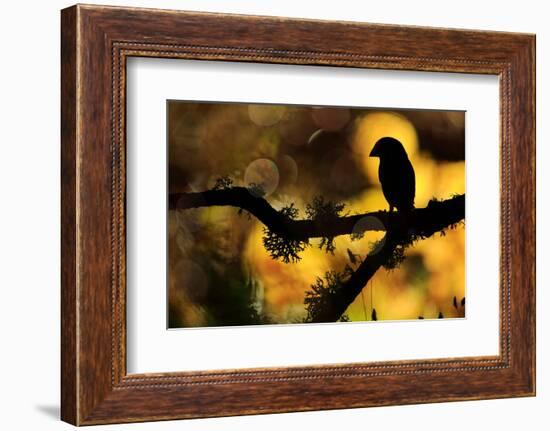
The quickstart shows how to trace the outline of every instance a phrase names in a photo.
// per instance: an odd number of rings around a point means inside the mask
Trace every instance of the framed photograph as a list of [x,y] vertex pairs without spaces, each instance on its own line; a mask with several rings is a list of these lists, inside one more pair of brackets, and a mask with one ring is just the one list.
[[81,5],[62,10],[62,347],[62,420],[81,425],[527,396],[535,395],[535,35]]

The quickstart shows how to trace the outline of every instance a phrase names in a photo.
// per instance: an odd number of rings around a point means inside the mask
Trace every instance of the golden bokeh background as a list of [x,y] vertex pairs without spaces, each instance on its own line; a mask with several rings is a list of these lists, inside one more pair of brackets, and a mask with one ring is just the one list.
[[[414,167],[416,176],[415,207],[425,207],[432,198],[443,199],[465,192],[464,112],[403,110],[170,102],[169,107],[169,192],[202,191],[213,187],[217,178],[228,175],[236,186],[246,186],[253,182],[263,182],[269,192],[266,198],[277,210],[292,203],[300,210],[300,218],[305,217],[305,207],[316,196],[347,204],[343,212],[354,214],[389,209],[378,180],[378,159],[367,156],[378,139],[389,135],[402,142]],[[348,235],[335,238],[336,249],[333,254],[319,248],[319,240],[311,240],[298,262],[286,263],[272,259],[262,244],[263,224],[231,207],[212,207],[168,212],[169,255],[169,327],[214,326],[302,322],[306,314],[304,296],[316,279],[330,270],[341,271],[350,260],[348,251],[363,259],[383,233],[369,232],[356,241]],[[463,317],[466,313],[460,302],[465,296],[465,234],[463,225],[421,241],[406,249],[406,258],[400,266],[391,271],[381,268],[345,312],[350,321],[370,320],[375,307],[378,320],[429,319],[442,315],[446,318]]]

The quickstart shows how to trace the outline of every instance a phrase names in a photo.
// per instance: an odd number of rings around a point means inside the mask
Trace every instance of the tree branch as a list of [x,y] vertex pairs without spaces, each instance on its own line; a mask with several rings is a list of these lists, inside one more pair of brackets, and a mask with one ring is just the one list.
[[272,232],[287,239],[306,242],[310,238],[332,237],[351,234],[358,230],[363,231],[398,231],[403,228],[412,229],[417,236],[426,237],[448,226],[459,222],[464,219],[465,209],[465,195],[459,195],[443,201],[430,201],[427,207],[415,209],[407,215],[406,223],[401,215],[396,212],[378,211],[360,214],[336,217],[328,222],[324,220],[311,220],[307,219],[293,220],[275,209],[263,198],[255,196],[245,187],[229,187],[231,188],[209,190],[202,192],[178,193],[169,195],[169,209],[185,209],[215,206],[231,206],[245,210],[254,216]]
[[[354,271],[349,267],[342,273],[327,273],[325,282],[319,278],[306,297],[305,301],[308,312],[307,322],[334,322],[340,319],[350,305],[381,266],[392,267],[402,260],[405,248],[417,240],[429,237],[462,221],[465,216],[465,195],[459,195],[443,201],[432,200],[425,208],[418,208],[408,212],[396,212],[378,211],[355,215],[339,216],[335,212],[334,217],[315,219],[295,219],[289,216],[289,211],[277,211],[264,198],[256,196],[245,187],[225,187],[201,192],[170,194],[169,199],[169,209],[185,209],[216,206],[232,206],[249,212],[265,225],[268,230],[266,247],[271,247],[270,252],[275,259],[286,255],[285,261],[289,262],[289,254],[293,259],[298,258],[297,253],[303,249],[292,242],[306,242],[311,238],[332,238],[341,235],[362,233],[366,231],[386,231],[386,235]],[[286,241],[287,251],[281,254],[274,254],[273,250],[277,248],[278,237]],[[274,239],[269,233],[277,235]]]
[[[326,288],[326,293],[317,291],[307,296],[305,302],[307,306],[308,314],[306,321],[315,323],[334,322],[338,321],[380,267],[390,260],[398,245],[396,241],[391,238],[391,235],[386,234],[383,245],[376,253],[372,253],[368,255],[355,271],[340,276],[347,277],[340,283]],[[327,283],[329,281],[327,273]],[[318,283],[323,283],[318,279]]]
[[[393,267],[403,260],[406,247],[421,239],[429,237],[436,233],[453,226],[460,221],[445,212],[451,212],[447,205],[443,206],[447,201],[433,203],[424,209],[426,211],[435,205],[438,206],[441,219],[433,219],[429,225],[418,220],[418,212],[412,219],[406,214],[401,215],[397,214],[398,219],[384,237],[354,271],[349,268],[336,278],[336,284],[334,275],[326,277],[328,286],[324,286],[322,281],[318,280],[317,285],[313,286],[313,291],[306,296],[306,303],[308,311],[307,321],[319,323],[324,322],[334,322],[339,320],[381,266],[388,266]],[[423,225],[422,229],[415,229],[411,227]]]

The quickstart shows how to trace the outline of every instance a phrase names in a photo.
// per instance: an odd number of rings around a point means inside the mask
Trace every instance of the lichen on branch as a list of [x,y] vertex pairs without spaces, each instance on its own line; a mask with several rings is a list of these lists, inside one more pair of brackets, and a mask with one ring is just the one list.
[[271,206],[259,189],[233,186],[231,180],[224,177],[217,182],[213,189],[202,192],[179,193],[169,195],[169,208],[175,210],[215,206],[232,206],[247,212],[264,224],[263,245],[273,259],[279,259],[286,263],[297,262],[312,238],[320,238],[320,248],[332,253],[335,249],[334,238],[341,235],[357,236],[357,224],[367,218],[377,222],[362,225],[361,235],[365,231],[386,231],[385,235],[354,270],[348,266],[341,272],[327,272],[323,278],[318,278],[307,293],[304,301],[307,313],[306,320],[312,322],[333,322],[346,319],[345,311],[380,267],[393,270],[405,259],[405,250],[417,241],[427,238],[437,233],[444,235],[446,230],[454,228],[465,220],[465,194],[457,195],[445,200],[431,200],[425,208],[416,208],[405,213],[398,212],[376,211],[363,214],[342,214],[346,204],[327,201],[322,197],[316,197],[306,208],[306,218],[299,219],[299,210],[292,203],[278,211]]

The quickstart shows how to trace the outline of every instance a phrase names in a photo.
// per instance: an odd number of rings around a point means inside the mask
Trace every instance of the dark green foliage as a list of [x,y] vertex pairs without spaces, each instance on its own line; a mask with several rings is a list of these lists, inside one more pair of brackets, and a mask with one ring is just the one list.
[[297,219],[299,215],[299,211],[294,205],[294,203],[291,203],[290,205],[283,207],[280,211],[281,214],[291,220],[293,220]]
[[325,201],[322,196],[316,196],[311,204],[307,204],[306,209],[306,215],[308,219],[321,221],[324,220],[332,220],[339,217],[341,213],[345,207],[345,204],[341,203],[337,203],[330,201]]
[[[306,205],[306,215],[308,219],[313,220],[321,224],[329,224],[340,217],[342,212],[346,204],[329,201],[325,201],[321,195],[314,198],[313,202]],[[319,248],[331,253],[333,255],[335,248],[334,241],[334,237],[330,237],[322,237]]]
[[[308,246],[308,242],[288,238],[271,231],[267,228],[263,228],[264,235],[262,240],[265,248],[273,259],[280,259],[285,263],[296,262],[300,260],[300,253]],[[280,211],[281,215],[290,220],[294,220],[299,216],[299,211],[292,202],[289,206],[283,207]]]
[[271,323],[266,316],[259,313],[252,302],[252,293],[253,285],[248,278],[242,271],[240,266],[233,266],[221,272],[215,261],[203,261],[202,265],[209,279],[209,289],[204,303],[209,305],[205,310],[207,313],[208,326],[249,325]]
[[397,268],[405,259],[405,252],[407,245],[405,244],[398,244],[383,265],[384,269],[391,270]]
[[272,258],[276,260],[279,259],[285,263],[296,262],[300,260],[300,254],[308,245],[308,243],[302,241],[286,238],[275,233],[264,227],[263,231],[264,235],[262,240],[265,248],[269,253]]
[[317,277],[315,283],[311,286],[311,290],[306,292],[304,302],[306,306],[307,315],[304,322],[312,322],[318,314],[331,306],[332,302],[343,284],[352,273],[352,269],[347,265],[343,272],[329,271],[326,272],[324,278]]
[[231,188],[233,185],[233,180],[228,176],[224,176],[217,178],[215,184],[213,188],[213,190],[222,190]]

